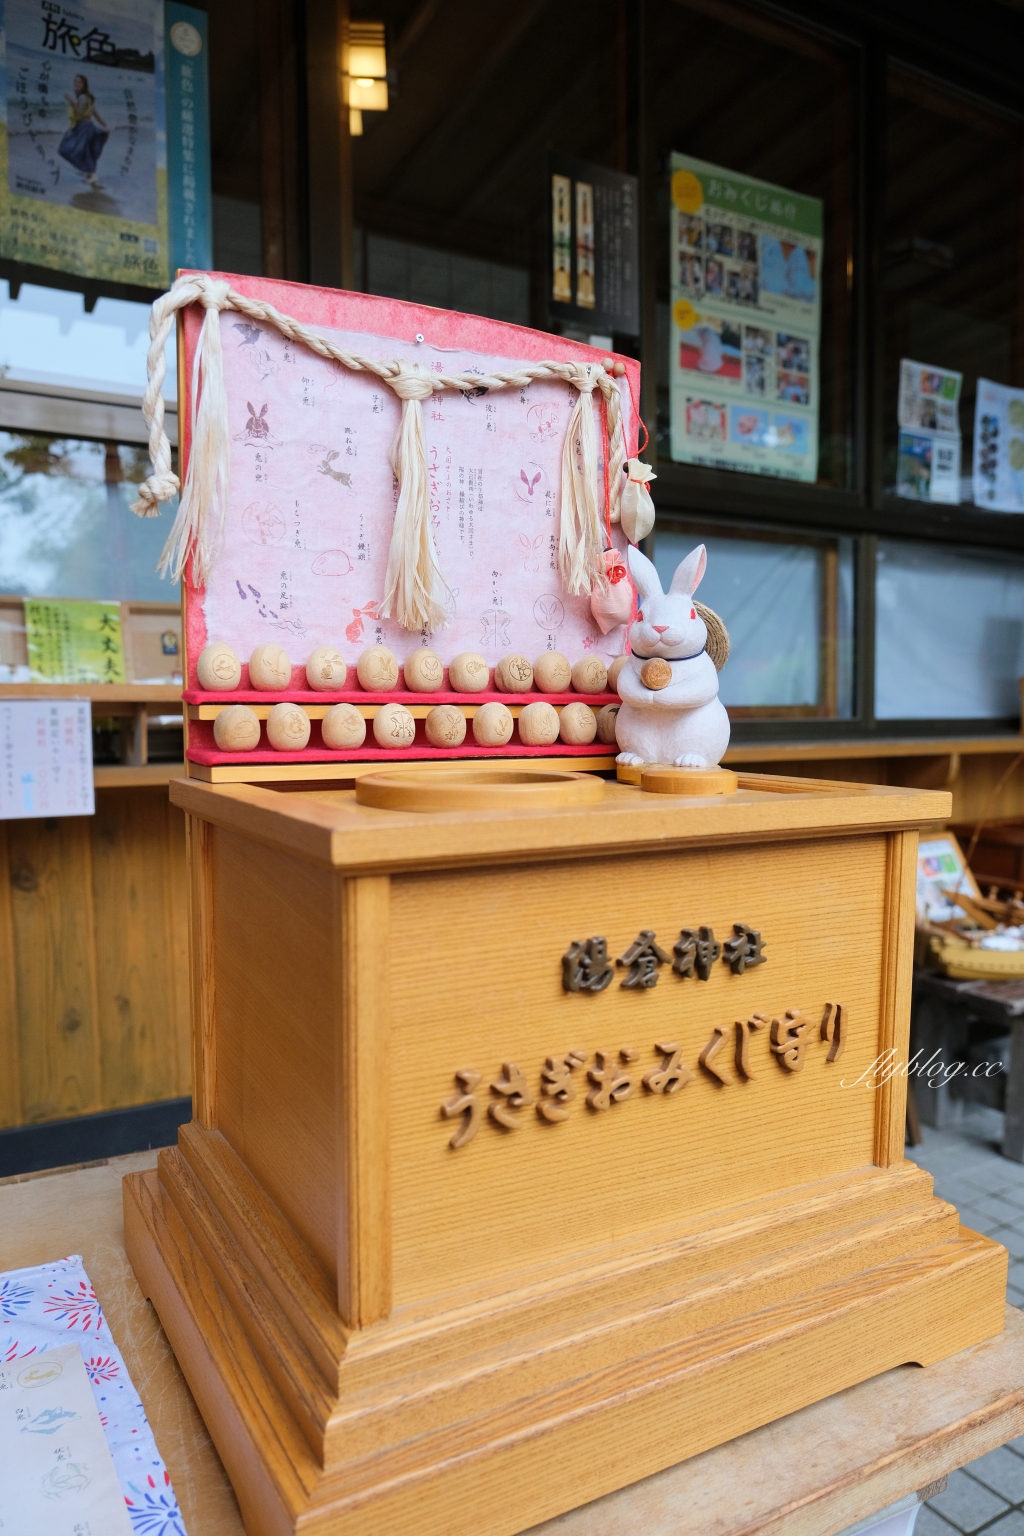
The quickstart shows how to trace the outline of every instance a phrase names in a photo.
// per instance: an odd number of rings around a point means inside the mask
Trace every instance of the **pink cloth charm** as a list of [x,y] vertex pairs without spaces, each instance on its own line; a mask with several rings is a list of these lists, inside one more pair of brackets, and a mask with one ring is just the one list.
[[591,596],[591,611],[594,619],[603,634],[629,621],[632,609],[633,592],[627,569],[620,552],[614,548],[604,551],[606,584],[594,590]]

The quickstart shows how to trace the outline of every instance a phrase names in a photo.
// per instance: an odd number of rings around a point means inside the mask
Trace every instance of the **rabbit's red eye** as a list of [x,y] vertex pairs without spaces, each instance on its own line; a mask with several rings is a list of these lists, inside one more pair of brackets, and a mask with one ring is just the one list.
[[696,617],[695,609],[691,608],[690,617],[693,621]]

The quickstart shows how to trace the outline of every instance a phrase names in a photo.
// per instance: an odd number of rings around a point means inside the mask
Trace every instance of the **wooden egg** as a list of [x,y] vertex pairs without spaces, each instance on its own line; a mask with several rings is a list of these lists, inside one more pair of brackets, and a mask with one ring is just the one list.
[[608,669],[608,686],[611,691],[618,692],[618,679],[623,667],[629,658],[626,654],[622,654],[613,660]]
[[308,744],[311,729],[309,717],[301,707],[294,703],[282,702],[273,706],[268,715],[266,724],[268,741],[274,749],[282,751],[300,751]]
[[251,751],[258,745],[260,737],[260,720],[254,711],[246,705],[235,704],[221,710],[214,722],[214,737],[217,747],[223,751]]
[[489,668],[486,660],[481,654],[465,652],[456,656],[449,665],[449,680],[452,690],[458,692],[477,692],[486,689],[489,683]]
[[273,691],[286,688],[290,685],[292,672],[291,662],[287,654],[281,646],[275,643],[264,643],[255,648],[249,660],[249,681],[252,688],[265,691]]
[[230,646],[222,642],[216,642],[206,646],[199,656],[197,664],[197,678],[200,687],[210,690],[231,690],[239,687],[241,679],[241,666],[238,656]]
[[363,745],[366,735],[366,721],[354,705],[347,703],[339,703],[328,710],[321,723],[322,740],[325,746],[333,750],[352,750]]
[[558,712],[551,704],[544,701],[535,701],[525,706],[519,717],[519,738],[524,745],[537,746],[551,745],[558,739],[560,725]]
[[436,653],[426,648],[419,648],[404,663],[404,676],[406,685],[410,690],[422,693],[439,690],[443,683],[444,672],[443,663]]
[[513,716],[505,705],[497,702],[493,702],[482,705],[473,718],[473,733],[475,741],[482,746],[502,746],[510,740],[514,726]]
[[338,651],[333,647],[325,645],[316,648],[311,654],[306,664],[306,677],[310,688],[319,691],[339,690],[344,687],[347,674],[347,664]]
[[534,675],[532,666],[525,656],[514,654],[501,658],[495,669],[495,685],[498,690],[512,693],[529,691],[533,684]]
[[456,705],[438,705],[427,715],[425,723],[425,734],[431,745],[441,748],[453,748],[462,744],[466,737],[467,723],[464,714]]
[[357,676],[362,687],[367,690],[379,692],[393,690],[397,685],[399,673],[399,664],[391,651],[387,647],[374,645],[364,650],[357,663]]
[[650,658],[643,663],[640,672],[640,680],[646,688],[655,691],[660,691],[669,685],[672,680],[672,671],[670,663],[662,658]]
[[567,705],[561,710],[559,735],[565,744],[582,745],[592,743],[597,733],[597,719],[594,711],[587,705],[580,702]]
[[573,665],[571,674],[572,684],[577,692],[592,694],[606,691],[608,680],[608,671],[604,662],[598,656],[584,656]]
[[374,737],[379,746],[398,750],[412,746],[415,738],[415,719],[408,709],[398,703],[387,703],[378,710],[373,722]]
[[572,669],[568,660],[562,653],[551,651],[542,654],[534,663],[534,680],[538,689],[546,693],[567,691],[571,684]]
[[602,707],[597,713],[597,737],[604,744],[616,744],[616,718],[620,706],[616,704],[610,704]]

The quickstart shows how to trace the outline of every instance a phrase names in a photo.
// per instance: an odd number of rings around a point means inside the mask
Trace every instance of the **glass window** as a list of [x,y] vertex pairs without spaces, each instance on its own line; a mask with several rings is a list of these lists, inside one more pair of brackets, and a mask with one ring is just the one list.
[[[962,447],[959,501],[972,502],[972,442],[978,377],[1009,385],[1024,385],[1024,333],[1022,306],[1020,185],[1022,141],[1021,128],[917,76],[895,70],[890,74],[888,99],[885,264],[885,487],[892,492],[897,480],[898,397],[901,358],[963,373],[959,412]],[[906,453],[901,480],[906,479]]]
[[107,444],[14,432],[0,432],[0,589],[1,593],[34,596],[176,602],[177,588],[157,575],[155,568],[175,515],[176,502],[165,504],[158,519],[140,519],[129,510],[138,484],[150,471],[148,455],[142,447],[112,443]]
[[1020,712],[1020,680],[1024,667],[1024,559],[1006,554],[914,542],[879,540],[876,587],[876,633],[875,712],[878,719],[1016,719]]
[[722,617],[730,634],[730,658],[721,676],[720,695],[733,719],[767,716],[850,717],[853,709],[853,540],[756,538],[671,528],[656,531],[655,565],[666,588],[678,563],[699,541],[706,545],[709,565],[696,596]]
[[[141,396],[146,388],[150,304],[100,297],[88,313],[82,293],[28,284],[20,285],[17,298],[12,298],[9,283],[0,280],[0,376],[13,383],[19,380],[80,390]],[[173,328],[166,349],[167,368],[163,393],[167,400],[177,399],[175,336]]]
[[[821,298],[817,484],[846,488],[852,477],[851,403],[852,165],[852,68],[843,54],[808,35],[723,0],[653,0],[647,11],[648,51],[645,69],[659,177],[652,227],[656,258],[658,315],[658,451],[670,458],[670,347],[689,346],[681,363],[701,384],[694,391],[693,434],[732,445],[755,441],[785,454],[752,455],[750,463],[771,463],[768,472],[794,474],[788,462],[805,450],[800,428],[782,423],[788,403],[802,404],[809,388],[808,349],[813,347],[813,326],[803,314],[808,305],[790,304],[791,320],[764,321],[754,308],[761,290],[800,295],[818,286]],[[692,157],[750,180],[733,188],[735,216],[730,222],[724,202],[721,226],[694,214],[694,239],[677,228],[678,250],[670,246],[674,155]],[[823,219],[820,273],[812,243],[751,236],[743,214],[761,194],[752,180],[821,202]],[[735,281],[735,316],[727,326],[700,311],[711,292],[712,269],[716,293]],[[674,322],[669,302],[681,283],[693,282],[692,315],[685,335]],[[770,203],[763,215],[783,225],[797,213],[772,212]],[[738,405],[728,389],[743,383]]]
[[628,171],[628,50],[623,33],[624,12],[613,0],[591,0],[584,16],[572,7],[451,4],[410,9],[405,0],[384,0],[365,7],[352,5],[353,18],[383,20],[388,28],[389,103],[386,111],[363,111],[361,134],[352,140],[356,272],[366,291],[547,328],[546,283],[549,272],[549,153],[578,157],[617,170]]

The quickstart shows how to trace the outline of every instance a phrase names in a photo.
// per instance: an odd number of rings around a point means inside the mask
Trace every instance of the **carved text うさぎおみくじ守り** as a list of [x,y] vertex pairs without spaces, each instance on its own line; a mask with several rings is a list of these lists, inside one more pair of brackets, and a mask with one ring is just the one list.
[[[534,1095],[525,1073],[515,1062],[505,1061],[482,1095],[479,1091],[485,1075],[474,1068],[462,1068],[454,1074],[459,1090],[439,1106],[443,1118],[460,1120],[448,1144],[456,1151],[473,1139],[486,1116],[495,1127],[507,1131],[519,1130],[526,1122],[525,1112],[534,1108],[540,1121],[555,1125],[569,1119],[569,1105],[582,1094],[589,1109],[599,1113],[631,1097],[638,1084],[649,1094],[673,1094],[697,1077],[684,1060],[680,1044],[664,1039],[653,1046],[661,1060],[645,1071],[640,1064],[640,1050],[627,1044],[613,1051],[596,1050],[591,1066],[589,1052],[580,1047],[545,1059]],[[768,1059],[774,1058],[787,1076],[802,1070],[810,1043],[816,1038],[828,1045],[826,1065],[839,1060],[846,1045],[847,1017],[842,1003],[825,1002],[820,1014],[794,1007],[773,1018],[760,1012],[715,1028],[698,1058],[698,1066],[724,1086],[755,1078],[750,1047],[761,1031],[768,1030]],[[728,1075],[726,1045],[733,1036],[735,1076]]]

